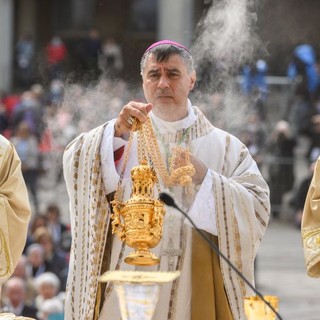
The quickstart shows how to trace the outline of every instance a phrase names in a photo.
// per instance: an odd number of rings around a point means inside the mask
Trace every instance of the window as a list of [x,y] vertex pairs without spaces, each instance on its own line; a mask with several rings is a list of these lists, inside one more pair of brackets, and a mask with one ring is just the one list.
[[157,28],[158,12],[158,0],[132,0],[129,13],[129,23],[128,27],[130,31],[137,32],[156,32]]

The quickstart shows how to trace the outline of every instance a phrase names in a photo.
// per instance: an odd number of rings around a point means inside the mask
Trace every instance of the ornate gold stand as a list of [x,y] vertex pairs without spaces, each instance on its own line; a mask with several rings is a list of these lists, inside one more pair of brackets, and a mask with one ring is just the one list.
[[114,283],[119,302],[121,316],[123,320],[151,320],[154,314],[155,309],[158,302],[160,289],[161,284],[173,281],[180,276],[180,272],[150,272],[128,271],[108,271],[100,277],[100,282],[107,282],[112,281]]
[[[274,320],[276,319],[276,315],[270,308],[260,297],[256,296],[249,296],[251,297],[246,297],[244,300],[244,305],[245,313],[247,317],[247,320]],[[279,301],[278,297],[274,296],[264,296],[264,299],[269,302],[272,307],[277,311],[278,311],[279,307]]]

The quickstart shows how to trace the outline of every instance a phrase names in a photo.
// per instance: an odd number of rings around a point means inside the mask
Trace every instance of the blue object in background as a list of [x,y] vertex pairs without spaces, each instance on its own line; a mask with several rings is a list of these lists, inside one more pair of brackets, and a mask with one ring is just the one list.
[[48,320],[64,320],[64,315],[61,313],[56,313],[48,315]]
[[267,91],[267,87],[266,78],[268,68],[267,64],[264,60],[260,59],[258,60],[257,60],[254,68],[251,68],[251,66],[247,65],[244,66],[242,71],[243,79],[241,86],[242,84],[242,89],[245,94],[250,94],[255,89],[257,89],[260,94],[260,98],[263,100],[265,99]]
[[[305,66],[305,70],[307,78],[308,84],[308,89],[310,93],[314,93],[318,87],[319,83],[319,76],[317,72],[315,64],[316,64],[316,54],[314,48],[310,45],[305,44],[297,46],[294,50],[293,55],[301,61]],[[291,62],[288,67],[287,76],[291,79],[295,79],[298,75],[297,67],[295,63]]]

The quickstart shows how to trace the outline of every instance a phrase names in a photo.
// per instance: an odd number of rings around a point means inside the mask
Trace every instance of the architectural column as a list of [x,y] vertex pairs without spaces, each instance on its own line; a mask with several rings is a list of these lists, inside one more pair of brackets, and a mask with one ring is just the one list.
[[0,41],[1,45],[0,64],[0,90],[10,90],[12,85],[13,71],[13,35],[13,5],[14,1],[10,0],[0,0]]
[[91,0],[72,0],[72,13],[73,27],[83,29],[92,27],[94,20],[95,5],[95,1]]
[[166,39],[170,39],[181,43],[184,45],[189,46],[191,43],[194,26],[193,25],[194,21],[193,16],[193,0],[160,0],[159,3],[159,9],[158,32],[158,40]]
[[37,14],[36,0],[22,0],[24,1],[20,1],[16,2],[16,10],[18,19],[15,23],[16,33],[17,37],[18,37],[22,34],[26,33],[31,35],[32,36],[34,41],[36,40],[37,30],[36,26]]

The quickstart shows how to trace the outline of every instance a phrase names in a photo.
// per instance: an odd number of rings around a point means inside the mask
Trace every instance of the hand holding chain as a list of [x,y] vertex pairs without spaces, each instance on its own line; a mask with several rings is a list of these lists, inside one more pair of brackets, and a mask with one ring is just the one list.
[[[120,173],[120,177],[113,201],[112,200],[113,213],[111,217],[112,221],[112,233],[116,233],[121,241],[126,242],[127,245],[136,249],[125,258],[125,263],[136,265],[154,265],[159,263],[160,261],[149,249],[157,245],[160,241],[162,236],[163,217],[165,213],[163,201],[154,199],[154,184],[158,185],[158,192],[160,188],[156,173],[160,175],[164,183],[167,187],[175,185],[180,185],[187,188],[191,186],[192,178],[191,178],[195,171],[194,167],[190,162],[188,151],[178,145],[174,150],[170,167],[172,174],[168,173],[162,158],[156,137],[151,124],[150,118],[143,124],[134,118],[132,125],[132,129],[124,156],[123,166]],[[131,196],[126,202],[122,202],[123,197],[121,187],[135,131],[137,133],[138,143],[138,156],[139,166],[131,168],[132,189]]]

